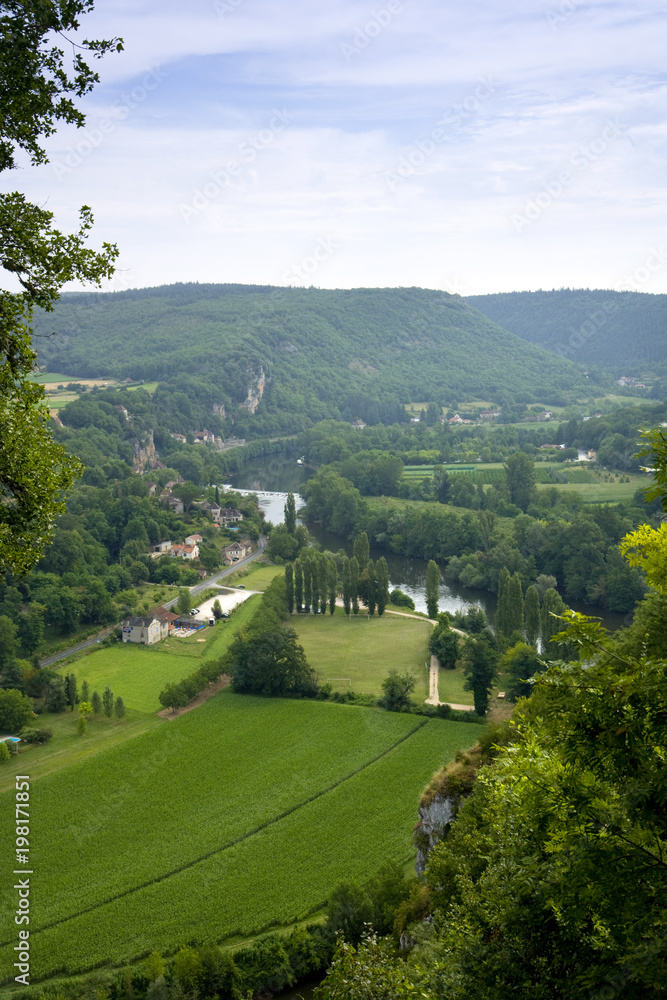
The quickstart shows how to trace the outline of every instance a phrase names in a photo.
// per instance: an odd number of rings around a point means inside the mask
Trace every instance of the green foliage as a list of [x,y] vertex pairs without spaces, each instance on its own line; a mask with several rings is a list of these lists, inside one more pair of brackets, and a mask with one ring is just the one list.
[[267,632],[245,640],[240,639],[231,645],[229,665],[235,691],[242,693],[253,693],[281,697],[298,695],[313,696],[318,689],[314,673],[307,663],[302,647],[298,645],[296,633],[291,629],[282,629],[275,632]]
[[487,710],[489,697],[498,673],[498,654],[489,640],[482,634],[479,638],[470,637],[464,642],[463,661],[466,680],[464,685],[465,689],[472,692],[474,701],[475,711],[479,716],[484,716]]
[[534,483],[535,477],[533,460],[524,452],[516,451],[507,458],[504,466],[511,502],[525,512],[535,495]]
[[527,641],[530,645],[535,646],[540,634],[540,599],[538,590],[535,585],[531,585],[526,591],[524,603],[524,628]]
[[520,698],[529,697],[532,692],[532,686],[528,681],[537,673],[544,669],[544,662],[537,653],[533,646],[522,642],[518,642],[507,650],[503,655],[500,662],[500,671],[509,675],[506,690],[509,700],[515,702]]
[[389,597],[390,603],[398,607],[402,607],[412,611],[415,611],[415,605],[413,599],[396,587],[395,589],[391,591]]
[[382,616],[384,612],[386,605],[389,601],[389,574],[388,565],[383,555],[377,561],[375,567],[376,583],[377,605],[378,615]]
[[114,709],[114,713],[119,720],[124,718],[125,714],[125,708],[123,700],[121,696],[117,696],[115,700]]
[[2,741],[0,744],[0,763],[6,762],[11,759],[11,754],[6,742]]
[[439,567],[434,560],[429,560],[426,575],[426,596],[427,610],[429,617],[433,619],[437,618],[438,612],[439,589],[441,576]]
[[95,689],[92,694],[91,701],[90,703],[92,707],[95,716],[99,715],[102,709],[102,700],[98,692]]
[[296,511],[295,498],[293,493],[289,491],[284,509],[284,523],[287,530],[291,535],[295,535],[296,531]]
[[429,650],[431,654],[437,657],[442,668],[447,669],[455,669],[459,655],[459,639],[449,626],[446,620],[438,623],[434,628],[429,641]]
[[108,719],[112,717],[114,705],[114,697],[112,691],[107,684],[104,690],[102,698],[102,703],[104,714]]
[[192,607],[192,599],[189,590],[183,588],[178,590],[178,595],[176,607],[178,614],[188,614]]
[[415,983],[404,961],[396,958],[392,945],[387,940],[379,940],[374,934],[368,934],[357,948],[343,939],[339,941],[332,964],[323,983],[315,991],[314,1000],[404,1000],[422,998],[426,995],[419,984]]
[[287,605],[287,609],[290,614],[294,611],[294,569],[292,564],[288,563],[285,568],[285,588]]
[[0,729],[12,734],[17,734],[26,724],[33,715],[33,705],[31,699],[15,689],[1,689],[0,694]]
[[353,552],[358,564],[360,573],[365,569],[368,563],[370,553],[369,540],[366,532],[361,532],[355,539],[353,547]]
[[381,700],[383,707],[389,711],[398,712],[407,710],[411,705],[410,696],[415,687],[415,679],[409,672],[402,675],[393,669],[382,683],[383,696]]

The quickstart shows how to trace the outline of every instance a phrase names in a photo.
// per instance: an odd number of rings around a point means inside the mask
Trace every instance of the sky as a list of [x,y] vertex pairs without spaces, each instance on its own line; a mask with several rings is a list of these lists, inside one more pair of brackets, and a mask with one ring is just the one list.
[[117,275],[102,287],[115,290],[189,281],[311,286],[327,288],[420,286],[464,295],[568,286],[667,293],[667,71],[667,12],[658,0],[543,0],[469,0],[457,3],[426,0],[99,0],[93,13],[82,17],[81,37],[123,37],[125,50],[100,61],[100,84],[79,103],[87,118],[85,128],[62,127],[46,144],[50,163],[33,168],[24,158],[19,169],[0,175],[0,191],[18,190],[53,213],[61,229],[72,231],[81,204],[91,205],[96,223],[90,244],[117,243],[120,253]]

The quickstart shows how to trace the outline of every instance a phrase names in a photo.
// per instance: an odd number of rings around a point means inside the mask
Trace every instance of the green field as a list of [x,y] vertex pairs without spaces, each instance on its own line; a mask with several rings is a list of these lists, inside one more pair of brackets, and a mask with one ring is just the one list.
[[[194,939],[224,940],[237,935],[248,936],[272,925],[288,924],[320,908],[339,880],[368,878],[387,858],[408,859],[419,793],[432,774],[459,749],[472,745],[480,730],[475,726],[328,703],[250,698],[225,691],[184,716],[34,783],[31,793],[39,812],[31,842],[31,866],[39,875],[39,890],[31,920],[31,979],[35,982],[60,972],[70,974],[108,963],[121,966],[153,950],[166,952]],[[13,897],[3,894],[2,981],[13,975]],[[13,839],[13,792],[8,792],[0,809],[3,844]]]
[[440,669],[439,674],[439,701],[464,705],[473,705],[473,696],[471,692],[464,690],[464,686],[465,676],[460,666],[453,670],[444,669]]
[[[80,688],[84,680],[88,681],[91,692],[96,689],[101,694],[108,683],[116,696],[121,695],[126,706],[142,712],[155,712],[161,708],[158,698],[159,693],[167,683],[179,681],[197,670],[200,660],[216,658],[222,655],[232,640],[236,631],[244,625],[250,617],[259,598],[255,597],[245,602],[229,621],[183,639],[171,638],[153,646],[125,643],[100,649],[74,662],[65,671],[75,673]],[[205,638],[206,642],[198,643],[198,638]]]
[[292,616],[290,623],[296,630],[309,662],[319,675],[321,683],[329,682],[334,690],[345,691],[351,689],[358,693],[382,695],[382,682],[393,668],[400,673],[411,672],[416,680],[414,699],[422,702],[428,695],[428,675],[423,664],[429,660],[428,643],[431,627],[426,621],[391,615],[368,618],[366,614],[345,616],[342,608],[337,608],[334,616]]
[[241,570],[224,578],[221,585],[237,586],[240,582],[249,590],[264,591],[270,582],[278,575],[284,575],[284,567],[264,564],[260,564],[255,568],[251,568],[247,570]]

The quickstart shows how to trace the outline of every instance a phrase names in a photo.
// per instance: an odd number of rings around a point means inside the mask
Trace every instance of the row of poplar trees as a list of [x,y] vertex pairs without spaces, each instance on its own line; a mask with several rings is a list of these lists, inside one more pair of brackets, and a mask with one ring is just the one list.
[[[559,644],[550,644],[553,635],[563,630],[563,622],[556,617],[562,614],[566,606],[554,586],[542,587],[543,597],[540,602],[540,588],[534,584],[530,585],[524,595],[521,581],[517,572],[511,575],[505,566],[499,573],[498,584],[498,600],[495,618],[496,631],[507,642],[525,638],[528,644],[535,647],[540,638],[543,647],[553,658],[557,655],[554,646]],[[556,582],[552,577],[539,577],[538,584]]]
[[342,596],[345,615],[358,614],[361,602],[371,615],[382,615],[389,601],[389,574],[386,559],[381,556],[375,564],[370,558],[368,537],[364,531],[355,539],[352,559],[343,554],[320,553],[312,549],[303,549],[295,563],[288,563],[285,568],[286,595],[289,612],[326,614],[327,609],[333,614],[339,592]]

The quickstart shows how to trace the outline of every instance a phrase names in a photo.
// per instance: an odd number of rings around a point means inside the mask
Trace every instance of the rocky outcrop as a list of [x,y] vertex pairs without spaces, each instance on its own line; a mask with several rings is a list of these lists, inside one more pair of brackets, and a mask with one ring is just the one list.
[[224,404],[220,403],[215,403],[217,404],[213,404],[212,409],[213,414],[223,419],[227,417],[226,410]]
[[159,455],[156,450],[154,441],[153,430],[151,429],[144,434],[143,438],[136,440],[133,444],[134,453],[133,468],[133,473],[140,473],[149,469],[152,470],[162,467],[159,461]]
[[264,371],[260,368],[259,374],[254,377],[248,390],[246,399],[239,406],[248,409],[253,415],[256,411],[263,396],[267,380]]
[[427,804],[421,805],[418,811],[420,819],[415,829],[415,840],[417,848],[416,870],[419,875],[425,870],[429,854],[433,848],[447,833],[460,805],[460,796],[445,796],[438,794]]

